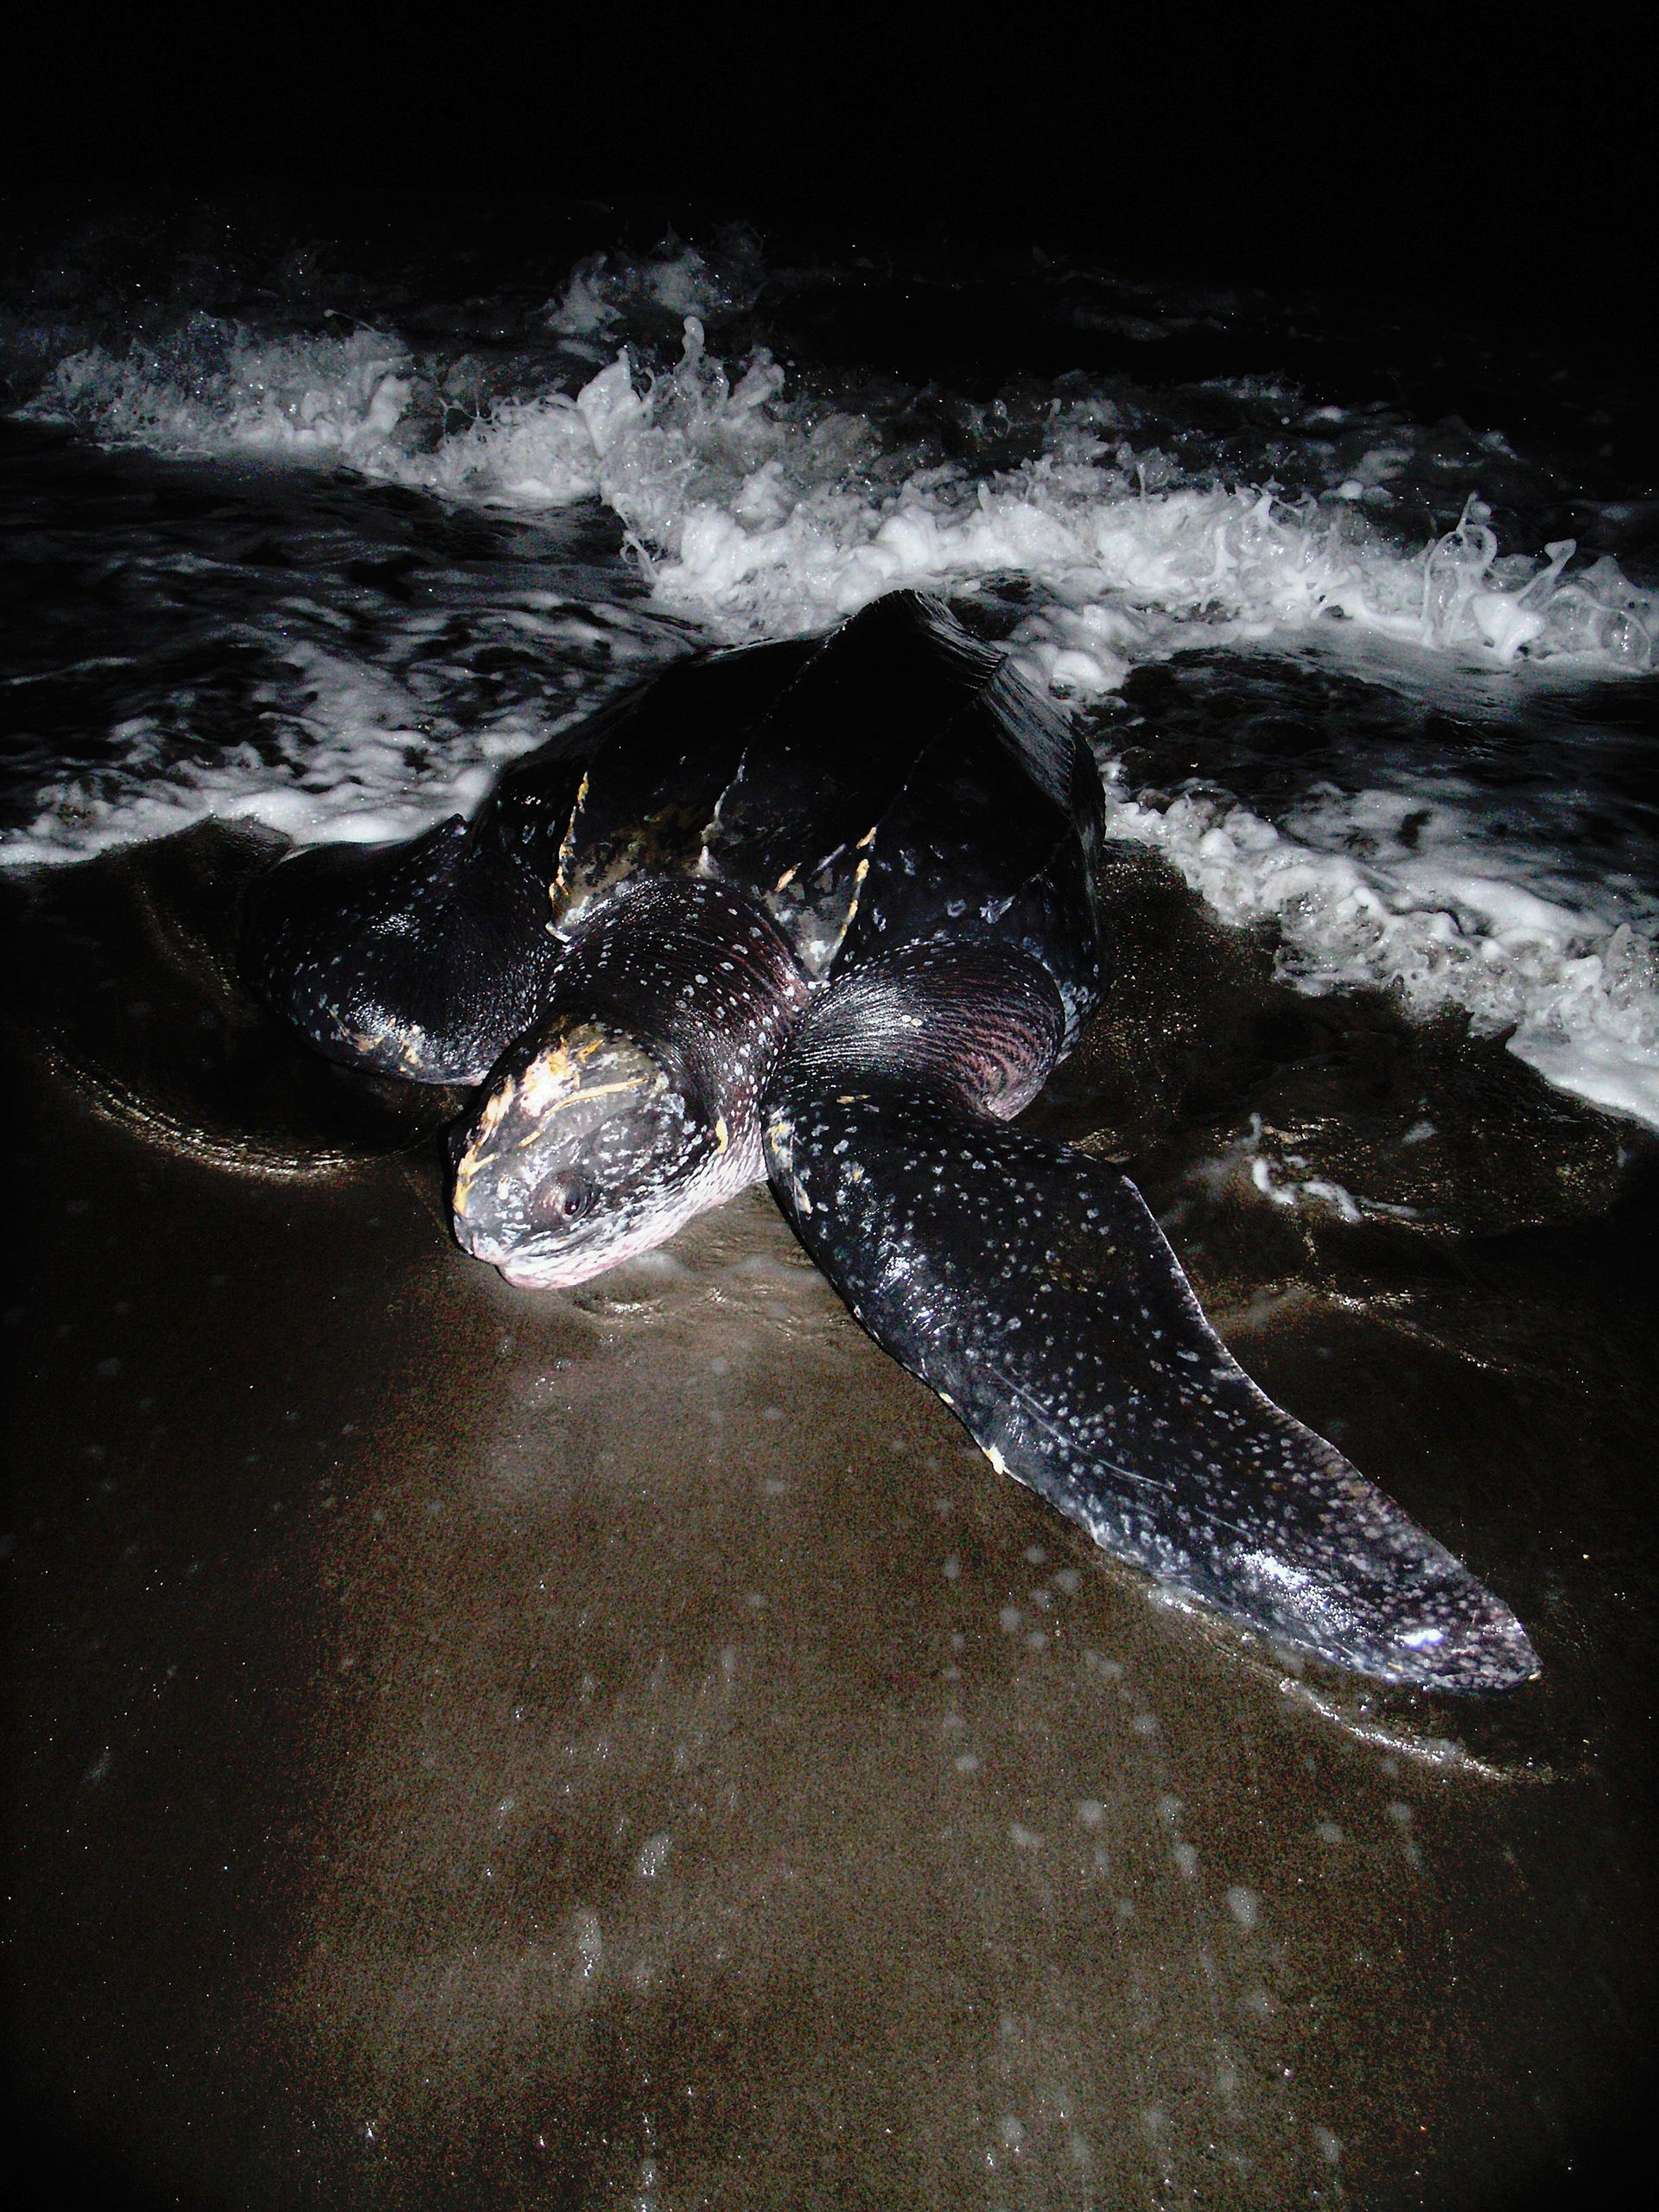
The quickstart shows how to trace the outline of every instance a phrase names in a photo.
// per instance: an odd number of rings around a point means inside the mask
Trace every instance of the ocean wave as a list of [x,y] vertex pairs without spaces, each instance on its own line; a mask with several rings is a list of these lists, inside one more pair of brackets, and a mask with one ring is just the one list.
[[[433,404],[438,373],[396,334],[371,330],[276,337],[199,316],[164,345],[81,351],[61,361],[26,412],[153,453],[340,467],[461,505],[536,513],[598,500],[618,518],[656,607],[728,643],[814,632],[899,587],[990,597],[1007,612],[1010,648],[1029,676],[1081,706],[1112,695],[1137,666],[1199,647],[1391,651],[1442,671],[1579,677],[1649,672],[1659,645],[1659,595],[1630,580],[1610,556],[1580,564],[1570,539],[1506,555],[1475,493],[1453,525],[1414,547],[1389,532],[1372,497],[1402,465],[1398,450],[1331,443],[1331,482],[1295,493],[1186,468],[1132,437],[1110,399],[1057,386],[1039,410],[1028,457],[998,469],[922,451],[887,419],[791,379],[763,348],[734,371],[709,353],[697,306],[725,298],[702,263],[668,256],[647,270],[583,264],[545,314],[551,337],[588,353],[586,365],[460,413]],[[1659,980],[1647,914],[1555,893],[1467,821],[1428,851],[1373,836],[1361,858],[1330,812],[1274,824],[1235,803],[1192,792],[1163,804],[1117,786],[1111,796],[1113,834],[1158,848],[1228,922],[1273,924],[1285,973],[1309,991],[1358,984],[1391,988],[1418,1014],[1458,1007],[1558,1086],[1659,1128]],[[58,791],[7,858],[69,857],[219,811],[257,817],[303,840],[401,835],[477,801],[498,761],[547,734],[527,721],[410,741],[414,715],[345,669],[319,671],[313,709],[279,750],[216,754],[92,790]],[[650,372],[629,349],[587,373],[631,314],[680,315],[679,359]],[[1379,821],[1399,795],[1360,794],[1373,813]]]
[[[1503,555],[1485,504],[1471,493],[1454,528],[1414,549],[1398,544],[1362,503],[1369,486],[1355,477],[1292,498],[1265,484],[1188,480],[1160,449],[1141,450],[1116,432],[1111,407],[1057,393],[1048,404],[1040,453],[1018,467],[986,474],[959,461],[905,469],[885,450],[882,424],[787,391],[785,371],[761,348],[736,375],[706,353],[702,322],[687,314],[679,363],[647,374],[626,350],[579,386],[502,397],[432,437],[431,379],[403,340],[385,332],[273,339],[200,315],[165,345],[80,351],[61,362],[23,414],[73,425],[103,442],[181,455],[251,457],[340,467],[457,502],[536,510],[599,499],[619,517],[659,600],[728,639],[784,636],[820,628],[898,587],[963,590],[1012,575],[1035,589],[1039,602],[1019,641],[1028,668],[1059,691],[1086,698],[1116,689],[1134,664],[1201,643],[1264,642],[1338,629],[1490,666],[1552,661],[1602,671],[1646,672],[1659,664],[1659,594],[1630,581],[1607,555],[1576,569],[1572,539]],[[550,320],[590,335],[614,309],[579,271]],[[654,281],[675,302],[688,295],[696,272],[666,263]]]
[[[1277,966],[1284,978],[1313,995],[1357,986],[1389,990],[1418,1019],[1459,1010],[1478,1034],[1508,1033],[1507,1048],[1557,1088],[1659,1128],[1659,950],[1652,936],[1611,900],[1592,904],[1541,895],[1473,834],[1457,835],[1447,820],[1427,842],[1380,834],[1382,825],[1428,811],[1388,792],[1325,799],[1304,820],[1300,836],[1214,794],[1185,793],[1160,805],[1109,787],[1109,833],[1160,852],[1225,923],[1272,925],[1278,941]],[[1330,847],[1345,829],[1364,823],[1367,858]]]

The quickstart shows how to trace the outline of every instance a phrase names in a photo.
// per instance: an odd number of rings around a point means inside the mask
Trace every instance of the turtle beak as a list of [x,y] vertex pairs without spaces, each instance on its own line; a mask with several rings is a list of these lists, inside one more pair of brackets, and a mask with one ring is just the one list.
[[528,1203],[532,1187],[524,1172],[523,1150],[536,1131],[523,1128],[517,1078],[510,1075],[498,1083],[471,1126],[464,1131],[455,1164],[452,1205],[454,1226],[460,1244],[477,1258],[499,1266],[517,1243],[531,1233]]

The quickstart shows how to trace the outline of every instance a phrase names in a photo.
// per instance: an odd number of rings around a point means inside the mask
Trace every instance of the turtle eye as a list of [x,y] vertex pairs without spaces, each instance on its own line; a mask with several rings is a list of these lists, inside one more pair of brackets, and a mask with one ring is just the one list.
[[537,1188],[531,1207],[536,1227],[554,1230],[571,1226],[591,1211],[596,1194],[593,1179],[578,1168],[563,1170],[546,1179]]

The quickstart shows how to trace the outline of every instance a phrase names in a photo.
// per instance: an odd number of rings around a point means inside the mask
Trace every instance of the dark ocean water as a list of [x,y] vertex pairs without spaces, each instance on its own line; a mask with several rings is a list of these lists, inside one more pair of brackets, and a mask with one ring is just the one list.
[[[10,1318],[24,1346],[17,1534],[24,2067],[59,2137],[193,2202],[456,2203],[1002,2203],[1496,2204],[1560,2175],[1637,2082],[1651,2030],[1653,1151],[1659,1116],[1659,510],[1647,409],[1627,359],[1489,312],[1126,272],[1080,251],[683,227],[585,206],[517,220],[329,225],[214,208],[77,219],[20,232],[0,288],[0,853],[32,1260]],[[1163,1611],[984,1466],[854,1332],[758,1198],[575,1298],[508,1294],[448,1242],[435,1132],[459,1101],[351,1092],[276,1031],[236,978],[238,897],[282,842],[399,836],[480,801],[497,768],[672,658],[726,642],[813,632],[896,587],[936,591],[1079,717],[1107,779],[1116,982],[1102,1020],[1036,1111],[1053,1130],[1128,1161],[1239,1357],[1478,1567],[1535,1634],[1544,1680],[1500,1707],[1466,1707],[1278,1669]],[[152,1938],[118,1910],[137,1864],[162,1900]]]
[[672,656],[712,643],[808,632],[902,584],[940,591],[1083,718],[1112,785],[1117,834],[1164,852],[1225,919],[1275,929],[1284,969],[1312,988],[1381,987],[1420,1014],[1457,1009],[1572,1092],[1659,1122],[1656,820],[1649,756],[1659,681],[1652,490],[1620,379],[1500,332],[1407,325],[1353,300],[1124,278],[1075,255],[791,248],[729,226],[704,240],[593,244],[573,215],[506,253],[467,228],[330,239],[207,211],[185,223],[85,222],[18,255],[0,307],[8,565],[0,850],[12,863],[75,859],[213,817],[257,821],[300,840],[400,835],[478,801],[495,766]]

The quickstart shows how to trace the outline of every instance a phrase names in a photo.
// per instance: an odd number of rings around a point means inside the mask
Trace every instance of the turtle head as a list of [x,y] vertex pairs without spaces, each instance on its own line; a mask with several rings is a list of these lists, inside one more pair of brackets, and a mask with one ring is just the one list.
[[460,1134],[453,1197],[454,1225],[460,1244],[518,1286],[555,1288],[575,1284],[663,1242],[696,1213],[732,1193],[731,1144],[718,1105],[704,1100],[681,1054],[600,1016],[561,1014],[512,1049],[494,1071],[482,1103]]

